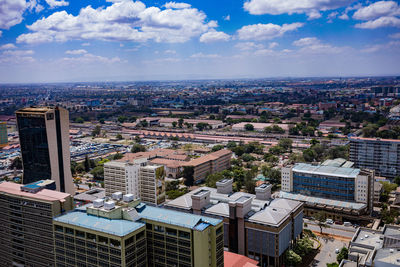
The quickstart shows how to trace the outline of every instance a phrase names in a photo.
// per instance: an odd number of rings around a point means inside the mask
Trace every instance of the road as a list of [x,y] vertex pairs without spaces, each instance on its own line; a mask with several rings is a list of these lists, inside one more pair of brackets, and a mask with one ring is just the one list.
[[[340,236],[348,238],[352,238],[357,229],[352,226],[346,226],[334,224],[330,225],[329,224],[329,228],[323,228],[323,233],[331,235]],[[304,222],[307,223],[307,227],[304,228],[314,231],[319,232],[320,232],[320,228],[317,224],[316,222],[306,219],[304,219]]]

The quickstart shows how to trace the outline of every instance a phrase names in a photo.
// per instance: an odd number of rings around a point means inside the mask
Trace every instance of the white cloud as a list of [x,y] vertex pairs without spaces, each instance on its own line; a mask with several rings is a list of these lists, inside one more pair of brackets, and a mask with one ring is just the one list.
[[108,64],[117,63],[121,62],[121,59],[119,57],[115,57],[111,58],[95,55],[88,53],[86,53],[79,57],[65,57],[61,59],[61,62],[70,63],[74,64],[77,63],[81,64],[98,63],[103,63]]
[[80,44],[83,46],[90,46],[90,43],[87,42],[85,43]]
[[339,14],[339,13],[335,11],[333,12],[332,12],[327,16],[329,24],[330,23],[334,20],[332,19],[335,19]]
[[391,41],[385,44],[380,44],[370,45],[361,50],[361,52],[367,53],[382,52],[387,52],[387,50],[395,49],[399,49],[400,47],[400,41]]
[[68,6],[69,4],[69,2],[62,0],[45,0],[48,5],[52,8],[64,6]]
[[84,49],[78,49],[76,50],[69,50],[65,51],[66,54],[73,55],[80,55],[85,54],[88,52]]
[[362,7],[356,11],[353,15],[353,18],[359,20],[368,20],[375,19],[380,17],[393,16],[400,15],[400,8],[396,2],[392,1],[379,1],[365,7]]
[[378,1],[367,6],[361,7],[353,14],[353,18],[359,20],[365,20],[366,22],[356,24],[355,27],[359,28],[368,29],[374,29],[382,27],[400,27],[400,18],[397,16],[400,16],[400,6],[394,1]]
[[400,39],[400,32],[397,33],[393,34],[392,34],[388,37],[395,39]]
[[229,20],[231,19],[229,14],[225,16],[223,16],[223,20],[227,21],[231,21]]
[[119,2],[114,1],[111,6],[94,9],[90,6],[81,9],[78,15],[75,16],[64,11],[56,12],[46,18],[38,20],[31,25],[27,26],[31,33],[23,34],[17,38],[17,42],[24,43],[63,42],[70,40],[89,40],[93,39],[115,41],[125,41],[144,42],[150,40],[158,42],[182,43],[202,34],[217,26],[215,21],[206,21],[206,15],[201,11],[195,8],[183,8],[182,3],[171,2],[166,4],[166,8],[150,7],[146,7],[145,4],[139,1],[124,0]]
[[349,16],[345,13],[344,13],[337,18],[339,18],[343,20],[348,20],[349,18]]
[[318,38],[314,37],[307,37],[299,39],[293,42],[293,45],[296,46],[300,47],[300,48],[299,52],[308,53],[316,53],[320,54],[331,53],[336,53],[343,52],[344,48],[342,47],[336,47],[329,44],[322,43]]
[[230,39],[230,35],[227,34],[223,32],[214,30],[215,29],[211,29],[211,30],[201,35],[199,40],[202,42],[207,43],[221,41],[227,41]]
[[41,12],[44,8],[43,6],[39,4],[37,0],[29,0],[29,2],[27,2],[27,9],[31,12],[33,11],[37,13]]
[[400,27],[400,18],[394,17],[380,17],[380,18],[362,23],[360,23],[355,25],[356,28],[369,29],[374,29],[382,27]]
[[301,23],[283,24],[282,26],[270,23],[266,24],[257,24],[244,26],[237,31],[238,37],[241,40],[266,40],[271,39],[282,36],[285,33],[289,31],[293,31],[303,26],[305,24]]
[[197,53],[190,56],[190,58],[206,58],[210,59],[215,58],[219,58],[222,56],[215,54],[204,54],[200,52],[201,53]]
[[18,56],[26,56],[33,55],[34,53],[34,51],[32,50],[7,50],[3,52],[3,55]]
[[191,6],[190,4],[184,3],[169,2],[165,4],[164,7],[168,9],[170,8],[171,9],[181,9],[190,8]]
[[273,15],[286,14],[306,14],[311,19],[320,18],[320,11],[333,10],[351,3],[355,0],[249,0],[244,3],[244,9],[251,14],[256,15],[269,14]]
[[14,44],[10,43],[6,44],[5,44],[1,46],[0,45],[0,50],[11,49],[15,49],[17,48]]
[[13,26],[19,24],[23,19],[23,14],[26,9],[28,6],[25,0],[1,0],[0,5],[0,29],[8,29]]
[[167,54],[174,54],[178,53],[174,50],[168,49],[169,50],[165,50],[164,53]]
[[278,46],[279,44],[276,42],[271,42],[268,47],[271,49],[272,49]]
[[263,49],[264,47],[264,45],[262,44],[257,44],[253,42],[240,42],[235,45],[235,49],[236,48],[243,51],[254,50]]
[[0,38],[2,35],[2,31],[0,31]]

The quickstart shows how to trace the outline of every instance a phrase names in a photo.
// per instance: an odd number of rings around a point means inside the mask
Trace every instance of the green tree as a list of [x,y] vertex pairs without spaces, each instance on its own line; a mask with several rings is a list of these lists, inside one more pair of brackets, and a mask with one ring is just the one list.
[[178,127],[181,128],[183,127],[184,119],[180,118],[178,121]]
[[283,148],[286,151],[290,152],[292,148],[293,140],[288,138],[283,138],[279,140],[279,146]]
[[85,167],[83,163],[79,163],[79,165],[78,163],[75,169],[77,173],[81,173],[85,171]]
[[208,123],[200,122],[196,124],[196,128],[200,131],[204,131],[202,130],[207,129],[211,128],[209,124]]
[[103,166],[97,166],[91,170],[90,173],[92,174],[95,179],[103,179],[104,177],[104,170]]
[[254,159],[256,158],[251,155],[247,153],[246,153],[241,156],[241,157],[244,162],[248,162],[252,161],[256,160]]
[[194,182],[194,167],[192,166],[184,166],[183,170],[182,175],[185,179],[184,183],[185,183],[186,186],[192,186]]
[[91,167],[90,164],[90,162],[87,154],[85,157],[84,166],[84,168],[85,172],[89,172]]
[[217,182],[222,179],[223,179],[223,177],[222,173],[218,172],[220,173],[209,174],[206,179],[206,186],[216,188],[216,182]]
[[285,254],[285,262],[290,266],[295,266],[299,265],[302,261],[302,260],[301,256],[300,256],[292,250],[288,250]]
[[245,130],[248,131],[254,131],[254,127],[253,124],[245,124],[244,127]]
[[77,123],[84,123],[84,119],[81,117],[77,117],[77,119],[76,117],[74,121]]
[[116,137],[117,140],[122,140],[123,138],[121,134],[117,134]]
[[92,136],[95,137],[99,135],[100,135],[101,131],[101,126],[97,125],[96,125],[94,129],[92,131]]
[[317,221],[317,223],[320,229],[320,233],[322,234],[323,230],[323,228],[330,228],[330,227],[326,222],[326,216],[325,212],[323,212],[321,211],[314,215],[314,217]]
[[336,258],[338,263],[340,264],[343,259],[348,259],[348,252],[349,252],[347,247],[342,247],[342,248],[337,256],[337,258]]
[[123,123],[129,119],[125,116],[119,116],[117,119],[119,123]]
[[175,128],[177,126],[177,122],[175,121],[172,122],[172,127]]
[[100,118],[102,119],[99,119],[99,123],[102,124],[106,123],[105,122],[104,118]]
[[21,170],[23,166],[22,165],[22,161],[20,157],[17,157],[13,159],[11,164],[10,167],[12,169],[14,169]]
[[122,159],[123,158],[123,154],[117,152],[117,153],[113,155],[112,159],[115,160]]
[[227,148],[231,150],[237,146],[236,142],[232,141],[229,141],[227,145]]
[[216,145],[212,147],[212,152],[218,151],[224,149],[224,146],[222,145]]
[[313,241],[307,237],[302,237],[304,238],[299,239],[294,248],[294,251],[299,255],[302,257],[304,257],[313,251]]
[[143,145],[136,143],[132,146],[131,152],[134,153],[140,152],[144,152],[146,151],[146,147]]

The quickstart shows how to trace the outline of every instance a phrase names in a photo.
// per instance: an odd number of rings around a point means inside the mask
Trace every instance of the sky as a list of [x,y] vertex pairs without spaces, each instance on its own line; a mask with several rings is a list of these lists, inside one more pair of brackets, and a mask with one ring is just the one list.
[[302,0],[198,0],[179,2],[164,1],[102,0],[0,0],[0,83],[121,81],[151,80],[269,78],[274,77],[373,76],[400,75],[400,1]]

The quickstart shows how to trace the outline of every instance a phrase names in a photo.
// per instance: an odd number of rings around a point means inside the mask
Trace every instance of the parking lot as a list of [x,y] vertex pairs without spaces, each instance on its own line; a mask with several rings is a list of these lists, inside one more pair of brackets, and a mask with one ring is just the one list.
[[336,248],[340,250],[343,246],[347,246],[348,244],[349,239],[343,238],[334,238],[327,236],[318,236],[318,240],[321,242],[321,246],[320,251],[316,256],[312,263],[311,262],[310,266],[321,267],[325,267],[327,262],[328,263],[336,262],[336,258],[337,254],[335,252]]

